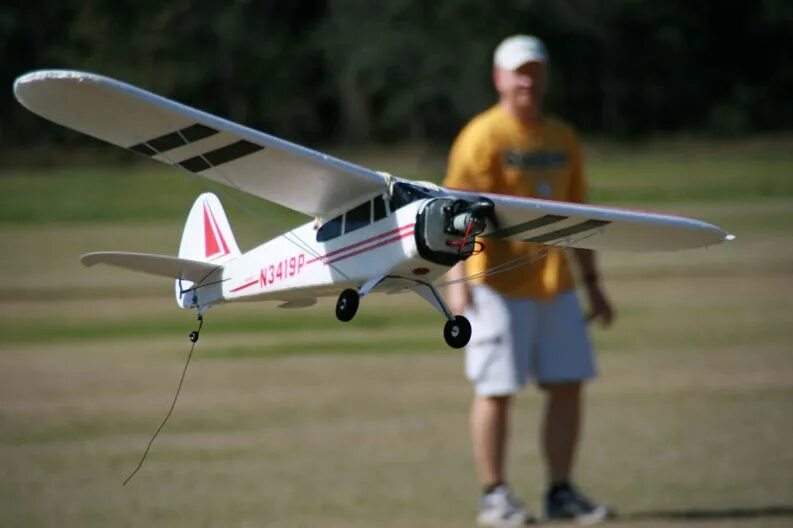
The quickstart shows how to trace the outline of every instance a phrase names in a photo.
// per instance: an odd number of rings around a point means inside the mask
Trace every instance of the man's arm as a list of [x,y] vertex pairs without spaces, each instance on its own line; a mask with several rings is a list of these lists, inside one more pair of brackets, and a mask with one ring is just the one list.
[[615,314],[610,302],[606,296],[600,284],[600,276],[597,269],[595,252],[591,250],[577,248],[572,250],[580,267],[582,280],[589,300],[590,310],[588,321],[598,320],[603,327],[607,327],[611,325],[615,318]]
[[[573,252],[580,268],[582,280],[589,300],[590,310],[587,321],[599,320],[602,327],[609,327],[615,319],[615,313],[600,284],[600,276],[597,268],[595,251],[575,248]],[[587,188],[584,177],[583,168],[583,157],[581,147],[577,137],[572,136],[571,145],[571,160],[570,201],[577,203],[587,203]]]
[[[471,191],[487,191],[492,182],[492,178],[497,164],[498,152],[493,143],[486,138],[481,132],[481,127],[473,129],[468,125],[457,137],[450,151],[446,174],[442,185],[449,188]],[[465,262],[461,261],[451,268],[447,274],[448,281],[459,281],[447,287],[446,294],[449,307],[454,314],[462,314],[464,310],[472,304],[471,288],[468,282],[462,280],[465,276]]]

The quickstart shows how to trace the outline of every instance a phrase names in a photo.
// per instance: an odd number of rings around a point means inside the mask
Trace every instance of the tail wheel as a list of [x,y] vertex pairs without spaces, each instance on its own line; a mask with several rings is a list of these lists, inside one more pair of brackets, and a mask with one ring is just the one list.
[[336,310],[336,317],[341,321],[346,322],[351,320],[356,314],[359,304],[359,296],[358,292],[352,289],[345,289],[340,295],[337,301]]
[[444,338],[447,344],[453,348],[461,348],[468,344],[471,336],[471,326],[469,321],[464,316],[458,315],[452,320],[448,320],[445,325],[443,331]]

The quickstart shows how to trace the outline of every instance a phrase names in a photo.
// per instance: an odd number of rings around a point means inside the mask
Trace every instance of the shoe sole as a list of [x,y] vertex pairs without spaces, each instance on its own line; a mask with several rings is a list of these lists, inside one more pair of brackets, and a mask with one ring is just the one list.
[[535,520],[531,515],[524,516],[513,519],[494,519],[488,516],[480,514],[477,519],[478,526],[490,528],[518,528],[530,524],[534,524]]
[[599,505],[591,512],[571,517],[550,517],[546,515],[546,516],[540,520],[545,523],[575,523],[582,526],[591,526],[602,522],[611,517],[611,512],[605,505]]

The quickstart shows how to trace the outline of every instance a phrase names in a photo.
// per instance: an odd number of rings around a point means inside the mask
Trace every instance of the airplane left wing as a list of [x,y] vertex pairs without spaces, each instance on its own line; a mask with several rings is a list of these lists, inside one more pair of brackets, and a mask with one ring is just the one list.
[[387,188],[387,179],[381,174],[300,146],[178,103],[122,82],[95,74],[66,70],[43,70],[26,74],[16,80],[14,87],[16,98],[29,110],[56,123],[257,196],[311,216],[325,216],[347,205],[354,205]]
[[625,209],[518,197],[486,193],[475,193],[447,189],[452,196],[474,201],[484,197],[494,203],[495,222],[490,221],[482,236],[489,238],[598,250],[602,249],[634,251],[667,251],[711,246],[735,238],[716,226],[702,221],[678,216]]

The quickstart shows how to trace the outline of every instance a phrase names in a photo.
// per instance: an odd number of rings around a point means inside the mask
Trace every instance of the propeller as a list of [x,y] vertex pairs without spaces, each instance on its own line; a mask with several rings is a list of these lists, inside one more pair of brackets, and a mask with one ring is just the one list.
[[495,212],[495,204],[487,198],[480,197],[475,201],[458,199],[452,202],[445,211],[446,217],[446,232],[463,237],[461,241],[450,241],[446,244],[457,246],[460,255],[466,258],[475,252],[477,245],[474,238],[483,233],[489,226],[494,231],[500,227]]
[[499,223],[495,213],[495,204],[490,200],[481,196],[477,201],[472,201],[464,199],[459,199],[454,201],[449,208],[447,214],[447,231],[459,234],[469,234],[480,235],[489,225],[493,231],[499,229]]
[[480,197],[478,201],[473,204],[470,209],[472,214],[487,221],[493,231],[500,229],[500,223],[495,213],[495,205],[493,201],[484,197]]

